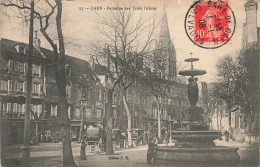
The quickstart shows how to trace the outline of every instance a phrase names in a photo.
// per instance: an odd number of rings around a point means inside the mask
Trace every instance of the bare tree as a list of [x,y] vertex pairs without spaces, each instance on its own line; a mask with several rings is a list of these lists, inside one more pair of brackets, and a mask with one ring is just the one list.
[[[129,110],[128,99],[128,90],[132,85],[135,81],[136,76],[137,76],[141,69],[139,65],[142,64],[143,59],[151,53],[151,45],[154,39],[155,31],[158,25],[157,18],[155,15],[153,15],[146,17],[139,13],[139,16],[134,10],[117,10],[109,12],[105,15],[97,14],[97,22],[99,26],[98,29],[100,33],[104,38],[107,43],[107,47],[105,51],[108,57],[109,61],[109,68],[106,68],[109,77],[113,82],[113,86],[109,90],[109,94],[108,100],[111,101],[112,93],[116,86],[120,91],[122,95],[123,99],[124,108],[127,115],[128,121],[128,145],[132,147],[131,126],[131,120],[132,116]],[[110,108],[108,115],[111,115],[111,107],[107,107]],[[115,3],[115,5],[119,7],[119,4]],[[98,56],[97,59],[101,59]]]
[[[161,140],[161,120],[163,109],[166,113],[166,107],[168,103],[168,96],[169,98],[168,90],[171,86],[173,84],[173,80],[171,80],[167,78],[162,77],[162,74],[158,68],[159,68],[158,65],[154,71],[151,71],[151,69],[147,69],[145,76],[143,76],[143,81],[145,85],[147,85],[148,90],[147,90],[155,99],[156,104],[157,108],[157,112],[158,128],[158,136]],[[156,63],[158,63],[160,64],[158,60],[158,55],[157,58]]]
[[[58,90],[59,99],[58,112],[58,117],[60,120],[58,121],[62,128],[63,139],[62,143],[63,147],[63,166],[76,166],[73,156],[72,152],[70,136],[70,121],[68,117],[67,109],[66,88],[65,64],[65,53],[64,40],[62,30],[61,20],[62,12],[62,3],[60,0],[56,0],[51,2],[49,0],[45,0],[46,5],[49,9],[34,11],[35,18],[39,19],[40,29],[41,32],[52,48],[53,50],[54,61],[55,73],[56,82]],[[19,10],[20,14],[24,11],[30,11],[31,9],[30,4],[26,3],[26,1],[15,1],[10,0],[6,1],[1,1],[0,5],[7,7],[11,7]],[[47,29],[49,28],[50,24],[50,19],[56,12],[56,18],[55,16],[56,24],[56,29],[59,47],[58,47],[54,40],[50,38],[50,34],[47,33]],[[42,5],[42,1],[41,3],[40,5]],[[59,48],[59,53],[58,51]]]

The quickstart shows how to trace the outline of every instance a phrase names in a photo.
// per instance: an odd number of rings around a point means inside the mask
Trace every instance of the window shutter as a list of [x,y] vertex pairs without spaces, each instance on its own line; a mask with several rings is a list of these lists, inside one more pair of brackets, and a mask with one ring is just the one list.
[[13,103],[13,113],[17,113],[17,103]]
[[26,92],[26,82],[23,82],[23,92]]
[[55,116],[57,116],[57,111],[58,105],[55,105]]
[[19,61],[15,61],[14,59],[14,71],[18,71],[19,69]]
[[67,111],[69,120],[70,118],[71,120],[70,113],[70,106],[68,106],[68,110]]
[[7,103],[7,112],[10,113],[11,111],[11,103]]
[[39,118],[42,111],[42,105],[40,103],[38,106],[38,118]]
[[7,104],[5,103],[3,103],[3,112],[7,112],[6,111]]
[[41,87],[42,89],[42,84],[39,84],[39,94],[42,94]]
[[22,113],[24,114],[26,110],[26,104],[22,104]]
[[8,91],[12,91],[12,80],[8,80]]
[[25,62],[24,65],[24,74],[26,74],[27,73],[28,63]]
[[43,66],[39,65],[39,77],[41,77],[42,71],[42,67]]
[[55,115],[54,114],[53,105],[51,105],[51,116]]

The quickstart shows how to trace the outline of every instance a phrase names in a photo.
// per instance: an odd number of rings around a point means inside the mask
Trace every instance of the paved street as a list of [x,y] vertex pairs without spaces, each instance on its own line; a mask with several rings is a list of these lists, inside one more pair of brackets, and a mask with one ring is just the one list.
[[[82,167],[90,166],[97,167],[102,167],[100,166],[109,167],[117,167],[126,166],[124,167],[137,166],[150,166],[146,164],[146,156],[147,146],[144,146],[133,149],[119,151],[115,151],[115,155],[111,156],[104,155],[96,156],[88,156],[88,159],[85,161],[77,161],[78,165]],[[259,149],[255,146],[249,145],[245,143],[229,142],[222,141],[216,140],[218,141],[215,141],[217,146],[224,146],[239,147],[239,151],[238,152],[240,156],[241,162],[239,166],[240,167],[257,167],[258,165],[248,163],[250,162],[257,161],[259,158]],[[128,160],[125,159],[126,155],[130,159]]]
[[[93,151],[90,150],[90,146],[86,148],[87,154],[87,160],[79,160],[80,144],[76,143],[72,143],[74,157],[77,164],[81,167],[99,167],[106,166],[104,167],[138,166],[148,166],[146,163],[146,156],[147,146],[140,146],[135,148],[121,149],[115,150],[115,155],[112,156],[106,155],[103,153],[100,154],[97,149]],[[39,146],[33,146],[31,150],[32,164],[33,167],[43,167],[47,166],[54,167],[62,167],[61,161],[62,163],[61,152],[61,143],[50,143],[48,144],[44,143]],[[255,167],[258,165],[249,165],[248,162],[252,162],[259,159],[259,154],[258,149],[256,146],[245,144],[247,143],[229,142],[221,141],[217,140],[215,142],[217,146],[223,146],[240,147],[238,152],[240,156],[241,162],[240,167],[250,166],[251,167]],[[4,154],[2,159],[7,160],[7,164],[2,166],[19,166],[19,160],[21,156],[21,152],[18,146],[13,146],[8,150],[12,152],[11,154]],[[14,153],[15,151],[19,151],[18,153]]]

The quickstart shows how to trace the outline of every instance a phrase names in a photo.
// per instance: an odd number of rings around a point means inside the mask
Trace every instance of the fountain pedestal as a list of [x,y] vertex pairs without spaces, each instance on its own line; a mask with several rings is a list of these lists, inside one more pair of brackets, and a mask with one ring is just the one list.
[[[154,165],[168,165],[176,167],[180,166],[181,167],[187,166],[200,167],[214,167],[227,166],[225,167],[233,166],[237,166],[238,162],[239,162],[240,158],[237,152],[239,148],[235,148],[220,146],[216,146],[213,140],[218,139],[222,136],[221,132],[217,131],[209,131],[207,125],[202,121],[198,121],[202,116],[192,117],[190,114],[190,122],[188,127],[186,131],[172,131],[172,138],[176,140],[175,146],[161,146],[155,147],[156,153],[154,159]],[[202,112],[193,112],[198,114]],[[194,110],[197,107],[193,107]],[[192,109],[190,108],[190,109],[192,113]]]

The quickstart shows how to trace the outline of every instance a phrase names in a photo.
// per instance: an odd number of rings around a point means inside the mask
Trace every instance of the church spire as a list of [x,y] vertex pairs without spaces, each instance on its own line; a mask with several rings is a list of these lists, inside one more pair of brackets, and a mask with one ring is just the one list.
[[157,48],[162,49],[162,55],[167,59],[167,63],[165,73],[170,77],[175,77],[177,73],[176,72],[176,54],[175,49],[170,37],[170,33],[168,23],[166,8],[165,3],[163,3],[163,10],[160,28],[160,33],[159,40],[157,44]]

